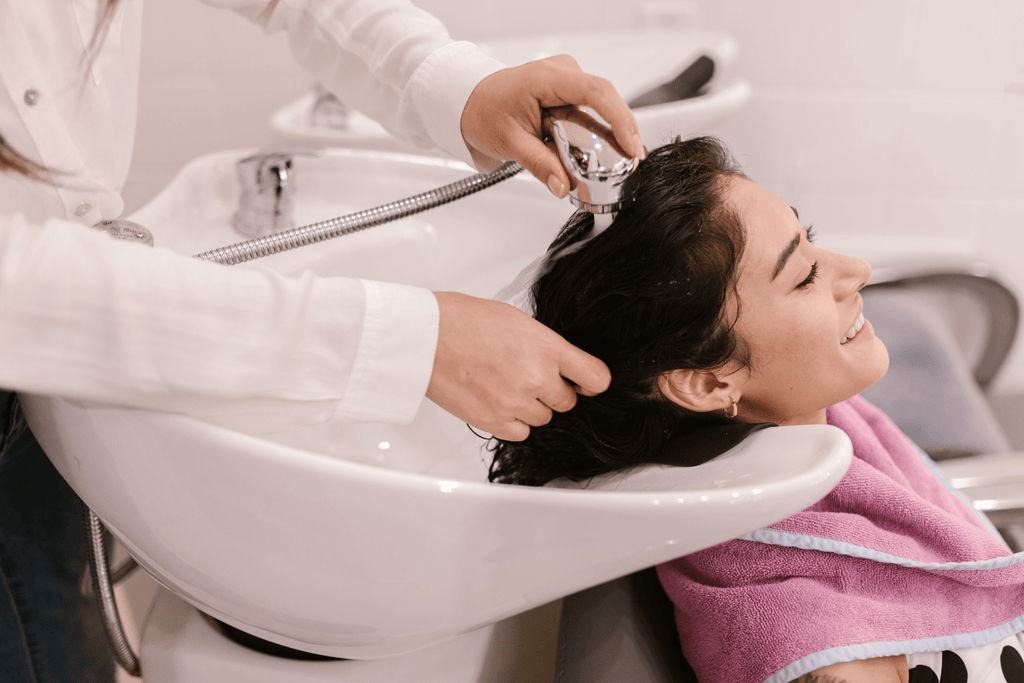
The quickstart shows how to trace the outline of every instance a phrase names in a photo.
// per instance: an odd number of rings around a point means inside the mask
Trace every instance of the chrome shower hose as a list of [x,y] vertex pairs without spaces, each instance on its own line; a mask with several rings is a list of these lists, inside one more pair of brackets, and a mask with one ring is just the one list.
[[139,660],[129,644],[123,628],[113,590],[113,582],[108,566],[103,524],[97,515],[89,510],[87,516],[87,529],[90,548],[90,569],[93,591],[99,601],[104,628],[119,665],[130,675],[136,677],[141,676]]
[[453,183],[404,199],[386,204],[378,207],[300,227],[267,236],[252,239],[198,254],[193,257],[227,265],[234,265],[360,231],[378,225],[400,219],[453,201],[487,188],[519,173],[523,168],[517,162],[507,161],[489,172],[476,174]]

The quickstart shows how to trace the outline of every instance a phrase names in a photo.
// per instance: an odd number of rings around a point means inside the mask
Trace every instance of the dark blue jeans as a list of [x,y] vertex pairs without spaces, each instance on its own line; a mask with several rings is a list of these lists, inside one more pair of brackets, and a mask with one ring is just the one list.
[[[82,596],[79,587],[87,555],[86,507],[51,464],[27,427],[0,455],[0,680],[4,683],[110,683],[114,680],[114,665],[95,600]],[[0,390],[0,403],[8,396]]]

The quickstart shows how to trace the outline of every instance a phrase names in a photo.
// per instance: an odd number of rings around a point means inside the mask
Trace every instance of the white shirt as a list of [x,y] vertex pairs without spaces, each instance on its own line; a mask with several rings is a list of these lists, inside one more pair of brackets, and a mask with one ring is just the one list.
[[[183,413],[254,432],[289,429],[325,420],[405,422],[413,418],[430,379],[438,325],[437,303],[430,292],[412,287],[339,278],[285,278],[257,268],[233,268],[202,262],[161,249],[121,243],[81,226],[117,217],[124,207],[118,193],[128,173],[136,116],[142,0],[121,0],[99,54],[87,55],[97,14],[97,0],[0,0],[0,135],[20,154],[62,172],[58,187],[0,173],[0,387]],[[401,0],[205,0],[209,4],[231,8],[272,32],[287,31],[295,57],[328,87],[399,135],[426,144],[432,143],[471,163],[459,126],[462,109],[476,83],[503,66],[467,43],[453,42],[436,19]]]

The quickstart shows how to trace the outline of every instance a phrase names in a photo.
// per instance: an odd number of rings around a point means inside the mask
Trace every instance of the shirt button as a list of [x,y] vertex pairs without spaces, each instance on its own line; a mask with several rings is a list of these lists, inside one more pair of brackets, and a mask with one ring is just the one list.
[[35,106],[38,102],[40,98],[40,95],[38,91],[34,89],[30,89],[25,91],[24,96],[24,101],[27,105],[31,106]]
[[87,214],[91,209],[91,205],[87,203],[84,203],[77,207],[76,212],[76,216],[81,217]]

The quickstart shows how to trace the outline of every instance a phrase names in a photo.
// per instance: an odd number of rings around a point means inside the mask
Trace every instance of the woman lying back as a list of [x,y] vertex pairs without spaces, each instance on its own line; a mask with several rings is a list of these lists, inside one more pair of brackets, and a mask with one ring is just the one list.
[[[700,138],[671,144],[652,152],[626,183],[624,205],[609,228],[592,238],[593,216],[577,212],[552,246],[549,268],[532,289],[536,318],[607,364],[613,377],[610,389],[594,397],[580,397],[575,410],[558,414],[522,442],[496,442],[491,481],[538,486],[561,477],[577,480],[644,463],[696,465],[728,449],[753,429],[773,425],[832,424],[846,431],[854,445],[854,465],[833,492],[806,511],[752,534],[662,565],[658,576],[675,605],[682,646],[702,683],[789,680],[870,682],[922,680],[953,657],[990,672],[1017,671],[1024,682],[1024,555],[1012,555],[993,528],[939,477],[929,461],[878,411],[856,395],[880,379],[888,367],[887,351],[864,316],[860,291],[871,273],[866,262],[818,248],[794,209],[741,174],[717,140]],[[974,672],[969,681],[1002,680]]]

